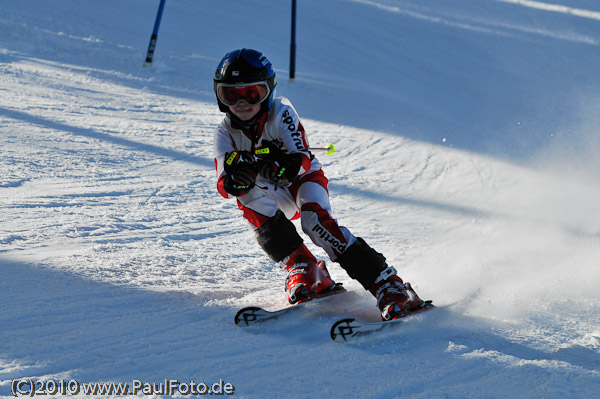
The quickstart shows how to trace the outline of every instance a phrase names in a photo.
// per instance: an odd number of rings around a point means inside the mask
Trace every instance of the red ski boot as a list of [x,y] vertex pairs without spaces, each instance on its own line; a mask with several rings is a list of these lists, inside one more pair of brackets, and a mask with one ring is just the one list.
[[404,283],[401,278],[396,275],[396,271],[393,267],[389,267],[382,271],[381,275],[376,279],[374,284],[368,290],[374,295],[377,300],[377,305],[381,312],[382,319],[385,321],[399,318],[408,313],[424,306],[425,302],[421,300],[408,282]]
[[324,292],[336,286],[329,274],[323,261],[317,263],[316,259],[304,244],[302,245],[281,262],[285,264],[284,268],[288,271],[288,276],[286,280],[286,290],[288,294],[288,300],[290,304],[294,304],[307,301],[310,297]]

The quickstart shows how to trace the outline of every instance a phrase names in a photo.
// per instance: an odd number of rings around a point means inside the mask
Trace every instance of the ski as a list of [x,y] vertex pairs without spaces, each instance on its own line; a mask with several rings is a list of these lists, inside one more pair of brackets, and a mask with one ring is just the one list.
[[240,327],[247,327],[268,320],[275,319],[296,309],[302,308],[304,304],[308,303],[335,295],[347,292],[341,283],[337,283],[325,292],[311,296],[294,305],[273,311],[269,311],[257,306],[246,307],[239,310],[234,317],[234,323]]
[[375,333],[387,328],[400,324],[405,318],[413,315],[431,310],[435,308],[431,301],[426,301],[423,307],[405,314],[399,318],[390,321],[372,322],[366,322],[352,318],[347,318],[338,320],[332,325],[330,333],[332,340],[339,343],[353,341],[363,336]]

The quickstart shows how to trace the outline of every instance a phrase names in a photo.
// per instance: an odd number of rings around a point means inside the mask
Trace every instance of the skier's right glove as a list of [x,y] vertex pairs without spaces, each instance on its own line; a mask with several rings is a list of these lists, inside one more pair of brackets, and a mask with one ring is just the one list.
[[249,153],[241,151],[233,151],[225,155],[225,163],[224,167],[226,174],[223,184],[223,188],[230,194],[238,197],[244,195],[254,187],[257,175],[257,171],[254,165],[251,161],[251,157]]
[[223,188],[230,194],[238,197],[244,195],[252,189],[255,185],[256,173],[250,169],[239,169],[233,173],[226,176],[224,181]]

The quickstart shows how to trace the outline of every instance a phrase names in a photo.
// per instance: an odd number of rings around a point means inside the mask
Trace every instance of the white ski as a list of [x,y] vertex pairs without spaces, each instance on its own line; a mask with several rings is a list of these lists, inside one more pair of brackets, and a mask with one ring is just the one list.
[[390,321],[372,322],[366,322],[352,318],[347,318],[338,320],[332,325],[330,333],[332,340],[342,343],[345,342],[353,341],[363,336],[375,333],[387,328],[400,324],[406,317],[434,309],[435,307],[430,301],[426,301],[423,307],[405,314],[399,318]]

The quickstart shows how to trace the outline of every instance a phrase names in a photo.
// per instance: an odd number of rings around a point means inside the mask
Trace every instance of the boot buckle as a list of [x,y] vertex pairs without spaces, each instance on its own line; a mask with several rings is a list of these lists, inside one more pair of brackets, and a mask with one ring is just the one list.
[[388,266],[387,268],[383,270],[374,282],[375,284],[387,279],[388,278],[393,275],[397,274],[397,273],[396,269],[392,266]]

